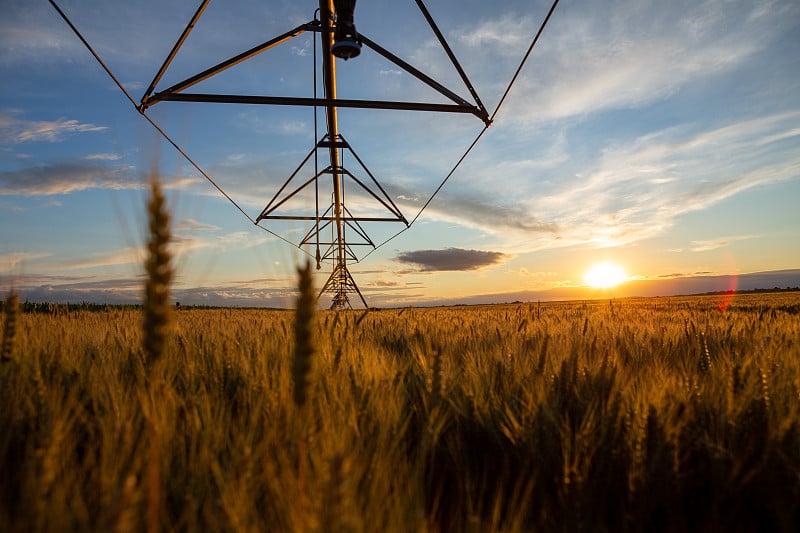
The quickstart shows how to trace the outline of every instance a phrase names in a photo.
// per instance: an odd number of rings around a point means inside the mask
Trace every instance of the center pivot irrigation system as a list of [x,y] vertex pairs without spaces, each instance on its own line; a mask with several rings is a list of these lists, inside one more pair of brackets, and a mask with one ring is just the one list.
[[[332,271],[319,294],[331,294],[331,309],[352,308],[350,296],[356,294],[365,307],[369,307],[348,268],[348,263],[358,262],[409,228],[419,217],[491,124],[557,5],[555,0],[493,113],[489,114],[449,45],[422,0],[413,0],[471,95],[471,101],[462,97],[355,29],[355,0],[320,0],[313,19],[169,87],[159,91],[155,89],[211,0],[203,0],[161,66],[139,102],[135,101],[55,2],[49,1],[140,113],[210,182],[254,224],[309,254],[304,247],[313,246],[317,269],[325,262],[332,261]],[[180,102],[224,103],[315,107],[315,131],[318,108],[324,108],[327,131],[316,139],[315,145],[254,220],[229,196],[145,113],[158,102]],[[472,114],[483,122],[483,129],[412,220],[407,219],[341,133],[338,124],[338,108],[358,108]],[[304,97],[194,93],[185,91],[191,87],[306,32],[314,32],[314,96]],[[349,60],[359,56],[364,45],[447,98],[453,103],[433,103],[337,98],[336,59]],[[304,221],[312,225],[299,244],[289,241],[259,223],[270,220]],[[354,216],[345,203],[346,190],[354,189],[378,203],[385,214],[381,216]],[[376,246],[362,226],[362,222],[402,222],[405,228]],[[315,209],[313,214],[286,214],[290,199],[314,189]],[[320,34],[324,98],[317,95],[316,34]],[[346,153],[350,154],[361,170],[353,173],[342,164]],[[313,175],[305,179],[299,176],[313,156],[315,162]],[[360,259],[356,254],[353,246],[367,246],[373,249]],[[328,164],[320,170],[318,159],[319,151],[327,151]],[[330,193],[330,205],[320,205],[321,185],[323,199]]]

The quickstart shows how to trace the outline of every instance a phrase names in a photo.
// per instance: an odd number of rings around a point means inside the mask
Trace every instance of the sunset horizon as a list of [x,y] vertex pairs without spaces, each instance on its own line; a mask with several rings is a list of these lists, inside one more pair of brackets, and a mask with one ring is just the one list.
[[0,351],[0,531],[361,532],[398,533],[576,531],[800,531],[800,2],[796,0],[532,0],[138,0],[5,1],[0,27]]

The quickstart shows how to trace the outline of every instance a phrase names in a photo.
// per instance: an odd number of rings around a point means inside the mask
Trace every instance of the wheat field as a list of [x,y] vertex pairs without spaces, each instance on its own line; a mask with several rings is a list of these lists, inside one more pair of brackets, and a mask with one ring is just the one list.
[[[316,312],[297,327],[293,311],[242,309],[186,309],[170,314],[170,330],[161,358],[149,363],[143,347],[143,312],[139,307],[79,309],[62,306],[5,307],[0,412],[0,531],[611,531],[748,530],[797,531],[800,513],[800,293],[737,296],[724,313],[718,310],[721,296],[354,312]],[[297,338],[307,351],[298,365]]]
[[0,384],[0,532],[99,531],[253,532],[258,531],[406,532],[501,531],[799,531],[800,520],[800,293],[691,297],[349,312],[316,311],[310,264],[299,269],[297,310],[170,308],[169,214],[158,181],[152,178],[143,306],[21,304],[13,292],[3,303]]

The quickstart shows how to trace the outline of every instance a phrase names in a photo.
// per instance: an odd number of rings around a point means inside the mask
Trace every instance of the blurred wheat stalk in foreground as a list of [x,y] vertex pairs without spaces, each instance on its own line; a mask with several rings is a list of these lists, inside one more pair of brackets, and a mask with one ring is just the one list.
[[166,200],[157,173],[152,171],[150,178],[150,198],[147,205],[148,227],[147,257],[145,263],[146,278],[144,300],[143,345],[147,366],[151,366],[164,355],[170,324],[169,290],[173,272],[170,262],[171,257],[168,249],[170,238],[170,217],[166,204]]
[[19,312],[19,299],[17,294],[13,291],[11,291],[4,305],[5,311],[5,316],[2,343],[0,350],[0,360],[3,362],[10,362],[13,357],[17,323]]

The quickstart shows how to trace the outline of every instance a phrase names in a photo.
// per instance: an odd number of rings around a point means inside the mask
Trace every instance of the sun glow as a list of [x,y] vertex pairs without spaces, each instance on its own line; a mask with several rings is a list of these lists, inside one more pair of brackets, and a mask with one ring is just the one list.
[[627,280],[627,276],[623,268],[614,263],[608,262],[594,264],[584,275],[584,280],[587,285],[596,288],[608,288],[613,287]]

